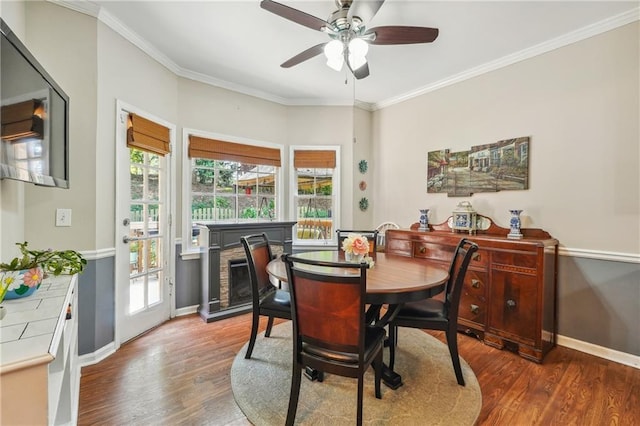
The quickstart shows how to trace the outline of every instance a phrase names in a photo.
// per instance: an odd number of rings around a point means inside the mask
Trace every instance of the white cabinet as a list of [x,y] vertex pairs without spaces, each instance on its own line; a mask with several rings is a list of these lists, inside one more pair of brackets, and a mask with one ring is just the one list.
[[2,302],[7,313],[0,323],[0,424],[15,425],[60,425],[75,424],[77,420],[80,373],[78,362],[77,276],[61,276],[45,279],[38,291],[29,297]]

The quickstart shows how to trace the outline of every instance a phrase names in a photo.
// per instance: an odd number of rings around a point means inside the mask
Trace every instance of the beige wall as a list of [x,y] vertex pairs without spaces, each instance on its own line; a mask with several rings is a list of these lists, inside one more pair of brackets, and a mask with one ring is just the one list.
[[95,159],[96,191],[100,193],[95,205],[95,224],[96,248],[101,249],[114,247],[116,219],[120,220],[124,218],[114,218],[116,187],[115,169],[116,117],[116,104],[118,100],[171,123],[177,123],[178,88],[177,77],[170,71],[102,23],[98,22],[98,89],[96,146]]
[[[73,247],[82,250],[111,248],[114,244],[114,155],[115,103],[117,98],[178,125],[177,142],[181,144],[181,128],[185,127],[282,144],[337,144],[342,146],[342,226],[373,226],[388,219],[406,227],[417,221],[419,208],[431,208],[431,222],[443,222],[459,201],[469,199],[480,213],[493,217],[500,226],[507,226],[510,208],[522,208],[524,227],[543,227],[569,248],[630,253],[637,253],[640,232],[638,94],[638,22],[434,92],[371,113],[350,107],[289,107],[179,78],[95,19],[48,2],[27,2],[27,45],[71,97],[71,190],[57,190],[1,181],[3,249],[7,240],[19,240],[22,225],[10,207],[20,203],[20,192],[9,188],[24,187],[25,223],[30,223],[23,235],[35,246]],[[530,190],[478,194],[462,199],[426,193],[426,153],[431,150],[449,148],[454,151],[517,136],[531,136]],[[55,208],[73,208],[73,227],[54,228]],[[356,203],[364,194],[358,189],[359,180],[367,180],[370,210],[363,215]],[[361,158],[369,161],[369,173],[361,176],[356,167]],[[177,147],[176,178],[181,179],[181,146]]]
[[[498,225],[508,227],[509,209],[523,209],[523,226],[545,228],[567,248],[638,254],[640,250],[639,99],[639,28],[636,22],[574,44],[431,93],[374,112],[374,161],[376,165],[374,222],[392,220],[405,227],[418,221],[420,208],[431,208],[431,222],[444,222],[459,201],[469,200],[479,213],[494,218]],[[521,136],[530,136],[530,190],[481,193],[465,198],[450,198],[443,194],[426,194],[426,156],[428,151],[449,148],[453,151],[467,150],[473,146]]]
[[[340,179],[341,185],[340,213],[338,227],[351,227],[353,222],[353,205],[351,201],[353,196],[353,149],[352,145],[353,129],[353,110],[352,106],[332,107],[301,107],[289,107],[287,111],[287,145],[339,145],[341,150]],[[287,173],[287,187],[289,183],[289,177]]]
[[[96,20],[85,15],[60,7],[48,2],[26,2],[27,19],[25,45],[67,94],[70,99],[69,143],[70,157],[70,190],[40,187],[24,183],[25,197],[25,238],[33,248],[74,248],[82,251],[95,248],[95,210],[96,188],[95,184],[96,94],[97,71],[96,66]],[[56,208],[72,208],[72,228],[54,227]]]
[[[258,141],[280,144],[284,144],[286,137],[286,108],[278,104],[187,79],[178,78],[178,97],[179,149],[176,149],[177,178],[182,182],[182,145],[189,141],[182,141],[182,128],[193,129],[201,131],[226,135]],[[180,207],[177,210],[177,234],[182,235],[182,212]],[[182,187],[178,184],[177,193],[177,205],[182,206]]]
[[[374,223],[373,219],[376,206],[372,196],[375,185],[374,177],[376,165],[372,160],[372,145],[373,141],[372,128],[372,113],[369,111],[356,107],[354,109],[354,132],[353,151],[354,149],[353,161],[350,166],[352,170],[353,178],[352,184],[353,188],[351,204],[353,205],[353,225],[352,229],[364,230],[369,229],[374,229],[380,223]],[[359,202],[365,196],[369,202],[369,208],[365,211],[361,211],[359,207]],[[359,164],[361,160],[367,161],[368,169],[364,174],[359,171]],[[363,191],[358,187],[361,181],[366,182],[366,189]]]

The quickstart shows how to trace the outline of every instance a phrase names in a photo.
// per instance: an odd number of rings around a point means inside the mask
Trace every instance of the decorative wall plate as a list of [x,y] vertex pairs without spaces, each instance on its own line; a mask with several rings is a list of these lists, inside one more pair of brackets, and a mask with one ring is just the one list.
[[360,173],[364,174],[367,172],[368,168],[368,164],[366,160],[361,160],[358,165]]
[[362,191],[366,190],[367,186],[366,182],[365,181],[361,181],[359,184],[359,189]]
[[367,198],[365,197],[363,197],[359,202],[359,207],[361,211],[365,211],[368,209],[369,203]]

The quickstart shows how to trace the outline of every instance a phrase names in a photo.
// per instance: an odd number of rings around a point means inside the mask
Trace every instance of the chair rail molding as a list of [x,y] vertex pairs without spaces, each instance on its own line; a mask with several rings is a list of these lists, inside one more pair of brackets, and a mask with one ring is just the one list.
[[575,248],[559,247],[558,254],[561,256],[576,257],[600,260],[621,262],[628,263],[640,263],[640,254],[602,251],[598,250],[581,249]]

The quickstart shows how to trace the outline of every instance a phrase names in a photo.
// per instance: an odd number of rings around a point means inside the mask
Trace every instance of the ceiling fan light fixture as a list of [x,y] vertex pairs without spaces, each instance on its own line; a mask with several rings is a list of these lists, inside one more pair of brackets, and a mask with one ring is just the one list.
[[343,65],[344,61],[343,55],[344,47],[343,43],[338,40],[333,40],[325,45],[324,49],[324,53],[327,59],[327,65],[331,68],[337,71],[340,71]]
[[368,52],[368,43],[358,38],[354,38],[349,42],[348,49],[348,57],[349,65],[354,71],[365,65],[367,62],[366,55]]
[[360,56],[365,57],[368,52],[369,44],[363,40],[359,38],[353,38],[349,43],[348,47],[349,53],[356,56]]

